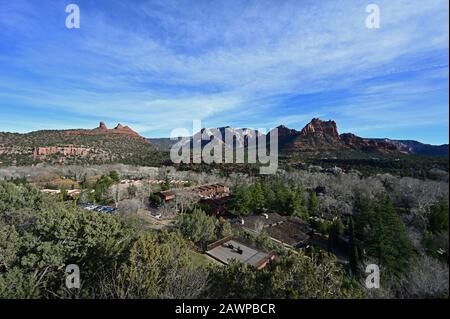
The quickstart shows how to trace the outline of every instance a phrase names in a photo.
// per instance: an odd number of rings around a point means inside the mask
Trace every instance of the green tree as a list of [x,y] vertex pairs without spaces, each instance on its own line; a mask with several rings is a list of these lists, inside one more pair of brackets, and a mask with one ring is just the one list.
[[352,217],[350,217],[349,220],[349,261],[351,273],[354,276],[358,276],[359,270],[359,256],[358,249],[356,241],[354,226],[354,222]]
[[220,217],[218,221],[218,236],[216,237],[226,237],[232,235],[233,233],[232,227],[230,223],[225,219],[221,217]]
[[92,189],[88,189],[82,189],[80,193],[80,198],[79,196],[78,202],[82,204],[92,203],[95,202],[95,193]]
[[344,229],[345,227],[340,218],[336,218],[331,224],[328,229],[329,241],[329,243],[331,247],[335,247],[338,239],[344,234]]
[[265,209],[269,210],[273,210],[273,209],[275,205],[276,199],[274,191],[272,185],[266,182],[265,182],[261,184],[262,186],[263,193],[264,199],[264,205]]
[[114,297],[151,298],[162,298],[166,297],[166,292],[176,286],[178,280],[183,280],[182,275],[186,273],[186,270],[193,267],[189,254],[189,246],[178,233],[163,231],[159,233],[153,232],[145,233],[138,238],[136,242],[132,246],[128,262],[122,268],[119,276],[123,284],[116,293]]
[[18,267],[16,267],[5,273],[0,273],[0,299],[36,299],[41,297],[39,287],[39,283],[35,275],[23,273]]
[[137,187],[135,185],[132,185],[128,186],[127,190],[128,196],[133,198],[134,197],[135,197],[138,191]]
[[397,213],[388,196],[384,196],[374,205],[370,199],[364,198],[359,198],[355,204],[356,214],[356,226],[355,228],[357,237],[364,247],[366,252],[367,256],[375,258],[380,266],[385,268],[387,277],[391,276],[398,277],[408,269],[409,265],[409,261],[412,255],[412,246],[407,234],[405,225]]
[[27,185],[28,183],[28,182],[25,176],[21,177],[11,178],[11,182],[15,184],[16,185]]
[[120,176],[118,172],[116,171],[111,171],[108,176],[109,176],[114,183],[116,183],[120,182]]
[[184,237],[201,246],[212,240],[216,239],[216,219],[207,215],[203,210],[196,208],[195,207],[193,213],[181,214],[177,216],[176,225]]
[[312,216],[314,216],[318,214],[319,213],[318,202],[317,194],[314,191],[310,193],[308,206],[309,214]]
[[68,191],[66,189],[62,189],[60,195],[60,200],[63,201],[67,201],[68,199]]
[[435,204],[430,207],[429,224],[429,228],[432,233],[435,234],[441,231],[447,231],[448,233],[449,227],[449,211],[448,202],[444,201]]
[[233,213],[239,216],[243,215],[247,215],[251,212],[252,206],[252,195],[248,187],[243,186],[237,187],[233,195]]
[[170,190],[171,186],[171,184],[168,178],[166,178],[164,183],[161,187],[161,191],[165,191]]
[[286,214],[290,215],[291,216],[296,216],[306,221],[308,221],[309,217],[309,215],[307,207],[305,204],[305,199],[303,191],[294,188],[294,189],[288,192],[286,200],[287,200],[286,205]]
[[263,190],[261,184],[261,182],[257,181],[253,187],[251,187],[252,193],[252,210],[255,212],[262,212],[265,206],[265,202]]
[[153,193],[151,195],[150,193],[149,200],[150,202],[155,205],[160,205],[162,202],[162,198],[157,195]]
[[7,225],[0,221],[0,271],[8,271],[11,267],[13,265],[17,263],[19,253],[22,242],[20,235],[16,230],[14,225]]
[[[117,216],[88,212],[62,202],[55,201],[52,197],[41,194],[32,187],[16,186],[12,184],[6,185],[0,181],[0,271],[3,283],[17,279],[26,284],[29,280],[36,279],[40,285],[33,285],[33,290],[27,290],[30,296],[37,295],[33,292],[38,288],[42,297],[54,297],[59,295],[63,284],[64,272],[65,266],[73,263],[79,265],[83,272],[85,278],[83,282],[88,296],[89,290],[94,288],[97,281],[99,272],[120,262],[123,253],[132,237],[131,233],[123,226]],[[1,212],[6,205],[8,211],[13,213]],[[3,294],[9,294],[11,290],[3,290]],[[17,287],[21,287],[22,282],[16,282]],[[13,268],[21,271],[12,272]],[[19,291],[17,296],[23,296]]]
[[272,264],[262,270],[257,270],[249,265],[237,262],[230,263],[228,267],[212,266],[210,280],[210,288],[207,292],[207,296],[215,298],[240,298],[244,299],[259,298],[312,298],[316,299],[331,298],[355,298],[362,297],[363,293],[356,283],[349,279],[342,268],[336,264],[332,258],[324,256],[317,260],[315,255],[307,257],[301,252],[278,257]]
[[314,223],[314,226],[317,231],[318,232],[324,235],[328,233],[330,225],[326,220],[319,220],[318,222]]
[[106,203],[112,199],[106,199],[106,194],[108,189],[114,184],[114,180],[109,176],[105,175],[102,175],[96,182],[94,186],[95,194],[95,198],[97,202],[102,203]]

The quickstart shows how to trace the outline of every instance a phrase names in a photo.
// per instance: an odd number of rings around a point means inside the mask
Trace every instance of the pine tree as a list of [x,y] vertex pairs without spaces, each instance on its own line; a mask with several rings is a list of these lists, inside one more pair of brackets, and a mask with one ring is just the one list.
[[355,204],[355,212],[357,215],[357,221],[355,227],[355,236],[364,244],[366,255],[376,259],[379,266],[381,266],[386,270],[385,274],[388,276],[399,276],[407,270],[409,265],[409,260],[412,254],[412,247],[406,231],[406,227],[393,206],[388,196],[384,196],[374,205],[370,199],[359,197]]
[[244,186],[239,186],[241,187],[237,187],[234,194],[233,207],[234,214],[238,215],[238,216],[242,215],[246,215],[250,213],[251,209],[252,201],[252,195],[248,188]]
[[355,234],[353,217],[350,217],[349,222],[349,260],[351,273],[353,276],[357,276],[358,274],[359,257],[358,250],[356,242]]
[[444,201],[435,204],[431,206],[430,210],[431,210],[429,217],[429,227],[430,231],[434,234],[444,230],[448,232],[449,226],[449,210],[448,203]]
[[262,212],[263,209],[265,205],[264,200],[264,195],[262,187],[260,182],[256,182],[253,188],[252,198],[252,202],[253,210],[256,212]]
[[313,216],[318,214],[318,200],[317,195],[314,191],[312,192],[311,193],[309,199],[309,204],[308,206],[309,214]]

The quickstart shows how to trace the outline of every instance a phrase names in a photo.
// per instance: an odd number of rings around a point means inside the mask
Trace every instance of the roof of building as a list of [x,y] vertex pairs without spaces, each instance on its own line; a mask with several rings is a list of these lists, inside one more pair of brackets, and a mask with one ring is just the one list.
[[251,229],[254,229],[261,223],[266,227],[270,226],[275,224],[286,220],[286,217],[280,215],[276,213],[270,213],[265,215],[251,215],[243,217],[244,221],[244,226]]
[[284,243],[295,247],[309,239],[310,236],[306,233],[309,232],[308,228],[303,225],[305,224],[298,224],[292,221],[287,221],[273,227],[269,227],[265,228],[265,230],[269,236]]
[[171,196],[175,196],[175,193],[173,191],[169,190],[167,191],[162,191],[155,194],[159,195],[162,195],[166,197]]
[[272,238],[292,246],[297,246],[310,238],[308,234],[311,230],[311,227],[306,223],[297,217],[283,216],[276,213],[266,214],[267,218],[262,215],[253,215],[244,217],[244,223],[243,227],[253,230],[261,231],[263,230]]
[[[227,264],[233,260],[233,259],[241,262],[249,264],[255,267],[259,267],[262,263],[272,256],[272,255],[248,246],[242,243],[235,240],[231,239],[211,249],[206,252],[208,255],[221,262]],[[242,253],[237,252],[239,248]]]

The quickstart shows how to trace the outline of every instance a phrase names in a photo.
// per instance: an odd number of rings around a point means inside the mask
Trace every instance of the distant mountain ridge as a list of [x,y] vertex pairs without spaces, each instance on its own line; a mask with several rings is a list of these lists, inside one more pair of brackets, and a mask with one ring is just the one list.
[[449,144],[435,145],[427,144],[423,143],[413,140],[402,140],[382,139],[378,139],[374,138],[373,140],[379,141],[383,140],[392,143],[398,147],[399,149],[411,154],[430,156],[448,156],[449,152]]
[[[112,129],[108,129],[104,122],[100,122],[99,126],[93,129],[47,130],[37,131],[24,134],[0,132],[0,165],[25,165],[36,164],[41,162],[67,164],[91,164],[118,163],[142,165],[153,165],[169,162],[168,150],[177,142],[168,138],[148,139],[143,137],[129,127],[119,124]],[[281,125],[277,127],[278,131],[278,147],[280,156],[293,159],[300,157],[319,156],[323,157],[356,156],[393,155],[410,154],[428,156],[448,156],[448,145],[435,146],[421,143],[416,141],[369,138],[362,138],[350,133],[339,134],[336,121],[323,121],[315,117],[300,131]],[[234,129],[230,127],[222,127],[217,129],[221,134],[223,144],[225,139],[225,130],[235,135],[235,145],[239,147],[248,147],[248,137],[264,136],[263,133],[247,129]],[[208,141],[202,141],[202,134],[213,135],[216,131],[204,127],[185,143],[191,143],[195,141],[205,145]]]
[[[409,154],[429,156],[448,156],[448,144],[438,146],[425,144],[415,141],[401,141],[379,138],[363,138],[351,133],[347,133],[339,134],[336,122],[332,120],[327,121],[323,121],[318,118],[314,118],[300,131],[289,128],[283,125],[278,126],[278,140],[280,153],[285,155],[302,154],[314,154],[342,152],[359,152],[379,154]],[[229,128],[236,136],[236,145],[246,147],[246,141],[245,132],[262,135],[262,133],[251,131],[248,129],[234,129],[228,126],[217,128],[222,135],[222,141],[225,142],[225,130]],[[169,139],[163,138],[154,139],[150,138],[149,141],[167,151],[176,142]],[[190,139],[196,141],[201,140],[202,133],[209,135],[213,135],[212,128],[204,128]],[[203,140],[202,144],[208,143]]]

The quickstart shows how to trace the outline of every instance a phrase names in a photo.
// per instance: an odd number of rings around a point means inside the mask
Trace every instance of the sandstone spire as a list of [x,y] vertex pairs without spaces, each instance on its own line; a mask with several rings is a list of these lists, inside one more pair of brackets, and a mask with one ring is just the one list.
[[99,125],[99,129],[102,130],[107,130],[107,127],[103,121],[101,121]]

